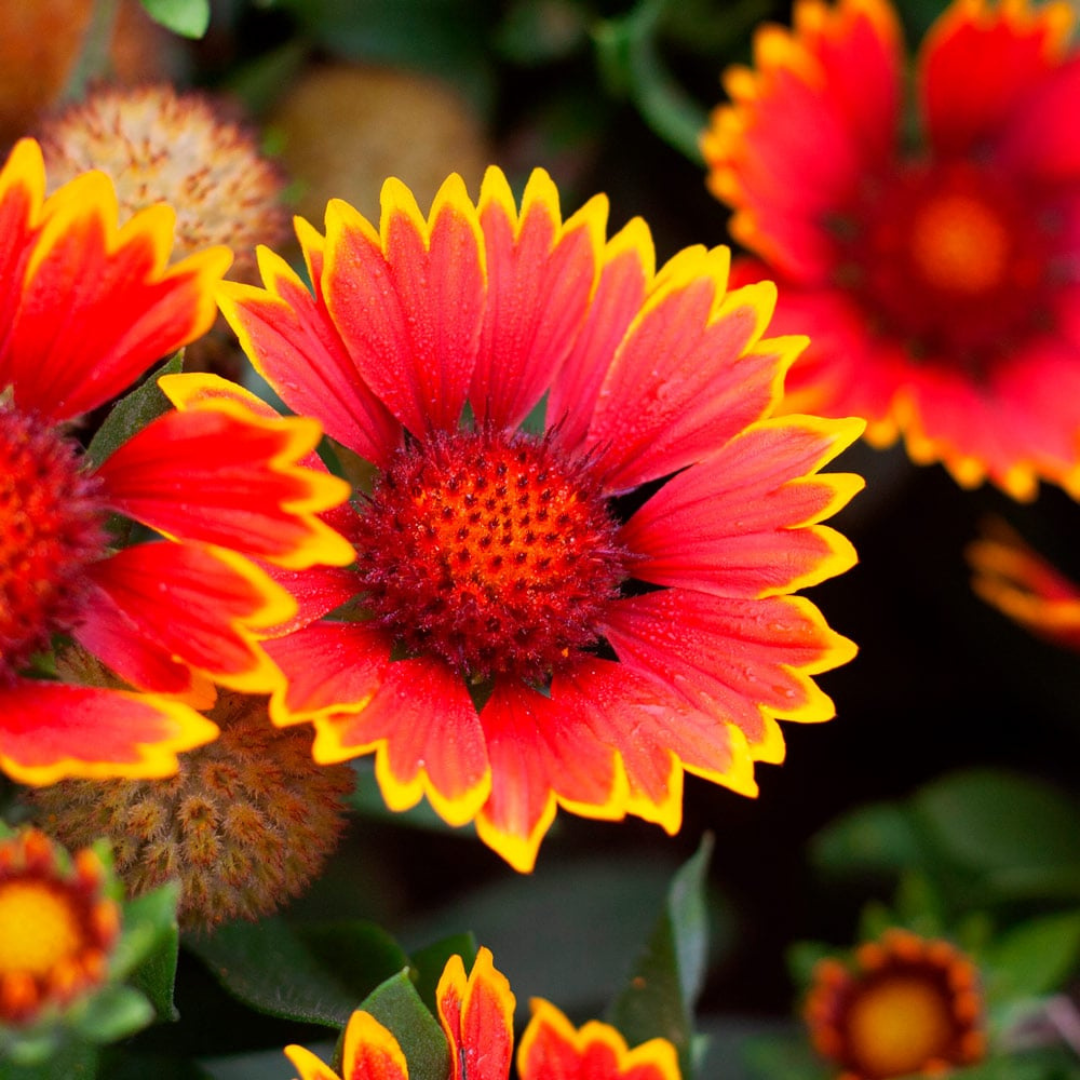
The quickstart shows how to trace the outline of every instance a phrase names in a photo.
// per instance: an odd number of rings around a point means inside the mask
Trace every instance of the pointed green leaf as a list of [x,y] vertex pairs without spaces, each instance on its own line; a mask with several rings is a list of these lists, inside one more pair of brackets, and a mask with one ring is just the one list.
[[174,33],[192,39],[202,38],[208,29],[211,12],[209,0],[142,0],[143,6],[151,18]]
[[810,858],[822,870],[845,876],[864,876],[870,874],[891,875],[914,865],[925,865],[930,855],[926,839],[920,834],[909,808],[893,803],[880,803],[861,807],[835,820],[815,835],[810,846]]
[[157,385],[157,379],[162,375],[179,373],[182,369],[182,351],[175,355],[131,392],[117,402],[92,439],[87,449],[87,458],[95,465],[101,465],[113,452],[154,419],[168,411],[172,406]]
[[85,1039],[98,1043],[110,1043],[129,1036],[151,1024],[156,1016],[154,1008],[145,996],[133,987],[119,985],[106,987],[91,998],[78,1018],[77,1029]]
[[371,1014],[394,1034],[407,1060],[409,1080],[446,1080],[450,1066],[448,1045],[440,1024],[423,1003],[406,969],[382,983],[373,993],[366,998],[360,1007]]
[[703,982],[708,950],[708,923],[705,893],[707,867],[713,844],[711,835],[705,835],[697,852],[676,874],[671,884],[663,911],[644,950],[634,966],[628,983],[609,1010],[609,1019],[633,1047],[654,1037],[663,1037],[672,1042],[678,1052],[682,1074],[688,1080],[695,1075],[696,1054],[693,1045],[693,1010]]
[[179,895],[179,883],[170,882],[123,904],[122,933],[111,958],[110,973],[115,980],[122,980],[161,951],[173,950],[177,932],[176,912]]
[[1032,919],[1014,928],[997,938],[985,951],[982,963],[989,974],[988,994],[997,1001],[1022,998],[1039,997],[1054,992],[1077,971],[1080,960],[1080,910]]
[[158,1020],[162,1022],[175,1022],[181,1017],[174,1003],[174,991],[179,950],[179,932],[174,924],[161,940],[158,946],[135,971],[131,978],[131,984],[143,993],[154,1007]]

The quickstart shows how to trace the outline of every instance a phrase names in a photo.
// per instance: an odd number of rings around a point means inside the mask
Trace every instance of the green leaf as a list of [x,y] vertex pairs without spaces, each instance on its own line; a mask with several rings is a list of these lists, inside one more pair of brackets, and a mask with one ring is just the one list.
[[162,375],[179,373],[182,369],[182,351],[175,355],[134,390],[116,403],[92,439],[87,449],[87,456],[91,463],[100,466],[112,453],[153,420],[166,412],[173,406],[157,386],[157,379]]
[[921,836],[910,812],[906,807],[891,803],[881,803],[862,807],[841,817],[816,834],[810,845],[810,858],[822,870],[843,876],[865,876],[869,874],[892,875],[908,867],[926,864],[929,854],[925,838]]
[[951,774],[921,789],[913,800],[913,811],[949,859],[978,871],[988,873],[1026,867],[1076,867],[1080,862],[1080,831],[1076,827],[1078,808],[1076,801],[1056,789],[1027,776],[996,769],[975,769]]
[[77,1019],[77,1030],[88,1040],[98,1043],[110,1043],[129,1036],[151,1024],[155,1018],[155,1008],[144,995],[132,987],[119,985],[106,987],[91,998]]
[[179,897],[179,884],[170,882],[159,888],[126,902],[123,907],[122,934],[111,957],[110,974],[114,980],[122,980],[162,949],[168,950],[176,933],[176,910]]
[[[227,991],[253,1008],[274,1016],[338,1028],[344,1025],[360,1000],[386,978],[390,962],[396,970],[404,957],[383,932],[361,923],[314,924],[296,930],[280,919],[264,919],[259,924],[237,923],[225,925],[209,936],[184,936],[184,946],[195,952]],[[347,958],[345,950],[354,950]]]
[[143,7],[152,19],[176,34],[193,39],[202,38],[208,29],[211,13],[210,0],[142,0]]
[[5,1080],[56,1080],[61,1077],[65,1080],[94,1080],[99,1075],[98,1064],[99,1048],[80,1042],[68,1042],[60,1046],[53,1041],[37,1043],[40,1052],[34,1051],[26,1052],[28,1044],[9,1051],[4,1048],[0,1039],[0,1076]]
[[693,1051],[693,1010],[703,982],[708,950],[708,923],[705,893],[707,867],[713,844],[711,835],[705,835],[697,853],[676,873],[669,889],[663,911],[642,953],[633,967],[629,981],[609,1010],[609,1021],[620,1030],[632,1047],[655,1037],[663,1037],[672,1042],[679,1054],[682,1075],[688,1079],[696,1073]]
[[406,969],[387,980],[363,1001],[360,1007],[372,1015],[394,1034],[406,1058],[410,1080],[446,1080],[450,1065],[448,1045],[441,1026],[422,1001]]
[[988,995],[997,1002],[1042,996],[1054,992],[1075,972],[1080,961],[1080,910],[1032,919],[999,936],[986,950],[983,957],[983,968],[989,972]]
[[179,950],[179,931],[174,925],[162,940],[157,949],[135,970],[130,982],[146,996],[154,1008],[160,1022],[173,1022],[179,1020],[180,1015],[174,1003],[174,992]]
[[451,956],[457,955],[461,957],[466,971],[470,971],[475,960],[478,947],[473,933],[463,933],[450,936],[412,953],[411,964],[414,984],[423,1002],[433,1015],[437,1014],[436,990],[444,968]]

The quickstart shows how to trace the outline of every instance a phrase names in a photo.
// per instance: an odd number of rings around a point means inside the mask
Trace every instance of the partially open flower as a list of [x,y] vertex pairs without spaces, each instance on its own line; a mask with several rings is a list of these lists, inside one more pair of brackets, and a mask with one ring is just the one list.
[[81,850],[71,861],[44,833],[30,829],[0,840],[0,1025],[28,1026],[48,1012],[65,1007],[105,981],[109,954],[119,934],[120,912],[117,903],[106,894],[107,875],[100,859],[89,849]]
[[239,917],[252,919],[273,912],[308,886],[335,847],[345,823],[343,797],[353,789],[354,775],[349,766],[321,767],[312,762],[309,733],[301,729],[278,730],[267,719],[265,700],[238,693],[223,693],[209,716],[222,732],[217,740],[181,756],[178,774],[162,781],[66,781],[30,794],[45,827],[71,847],[103,836],[113,843],[116,872],[132,896],[140,895],[176,877],[182,885],[177,917],[185,928],[207,927]]
[[941,1075],[952,1067],[973,1064],[984,1056],[986,1043],[982,999],[977,970],[968,958],[947,941],[924,939],[905,930],[889,930],[878,942],[867,943],[857,950],[853,967],[832,958],[819,962],[804,1010],[814,1048],[842,1069],[841,1080],[879,1080],[912,1075]]

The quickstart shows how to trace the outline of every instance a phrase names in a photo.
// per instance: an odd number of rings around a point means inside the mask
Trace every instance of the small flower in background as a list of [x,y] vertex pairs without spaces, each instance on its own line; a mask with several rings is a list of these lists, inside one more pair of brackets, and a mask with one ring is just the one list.
[[105,892],[106,872],[100,860],[89,848],[81,850],[71,863],[43,832],[29,829],[0,840],[0,1025],[27,1025],[39,1019],[45,1012],[62,1008],[105,983],[109,955],[120,933],[120,908]]
[[103,844],[69,854],[40,830],[28,827],[14,833],[0,824],[0,1072],[27,1067],[29,1075],[57,1075],[55,1053],[123,1039],[151,1023],[156,1011],[143,992],[123,983],[168,939],[175,926],[175,888],[164,888],[133,905],[122,904]]
[[999,519],[993,519],[984,524],[981,537],[968,546],[966,556],[974,572],[972,587],[981,598],[1038,637],[1068,649],[1080,650],[1080,588],[1029,547],[1014,530]]
[[479,118],[454,87],[441,80],[409,70],[338,62],[313,65],[285,90],[268,117],[267,128],[281,143],[280,157],[298,184],[297,212],[310,219],[321,215],[330,198],[342,198],[367,215],[377,216],[381,184],[388,175],[402,179],[421,201],[430,200],[449,171],[460,173],[469,184],[478,183],[492,155]]
[[[522,1037],[517,1056],[517,1074],[520,1080],[679,1080],[680,1075],[675,1047],[659,1037],[630,1050],[619,1031],[606,1024],[592,1021],[577,1031],[557,1008],[539,999],[532,1001],[532,1018]],[[481,947],[468,978],[459,955],[449,960],[436,993],[440,1020],[449,1048],[449,1080],[508,1080],[513,1046],[513,1015],[515,998],[505,977],[494,968],[490,950]],[[383,1080],[408,1080],[407,1062],[395,1036],[368,1012],[356,1011],[346,1027],[339,1071],[332,1071],[312,1053],[299,1046],[289,1046],[285,1052],[300,1073],[300,1080],[353,1080],[362,1077],[379,1077]]]
[[[315,571],[291,581],[302,607],[291,633],[264,644],[289,681],[270,702],[275,723],[314,722],[316,759],[327,764],[376,751],[376,775],[389,807],[404,810],[425,796],[451,825],[475,820],[480,836],[520,871],[530,869],[558,806],[589,816],[616,820],[631,812],[675,832],[681,823],[683,770],[754,795],[753,762],[782,760],[784,743],[776,719],[826,721],[835,709],[811,677],[851,659],[855,647],[828,628],[815,606],[786,594],[848,569],[856,557],[847,540],[820,523],[859,490],[861,478],[817,472],[862,432],[862,422],[769,417],[801,338],[763,339],[775,295],[769,283],[727,292],[728,251],[689,248],[656,272],[651,236],[639,219],[606,241],[606,201],[600,196],[563,222],[555,187],[543,171],[533,173],[518,209],[502,171],[490,169],[474,206],[456,175],[443,184],[427,221],[402,183],[387,182],[379,231],[343,201],[330,202],[325,238],[302,220],[298,225],[315,296],[282,260],[264,250],[260,258],[266,290],[226,283],[220,301],[245,350],[292,410],[321,419],[328,433],[379,471],[353,512],[333,519],[358,552],[356,569]],[[523,423],[539,407],[546,411],[542,433]]]
[[878,1080],[915,1075],[942,1075],[953,1067],[974,1064],[984,1057],[986,1050],[982,995],[976,966],[949,942],[922,938],[910,932],[896,929],[857,949],[852,966],[831,958],[819,962],[805,1006],[805,1015],[814,1048],[841,1069],[840,1080]]
[[[115,195],[103,173],[86,173],[47,198],[41,151],[33,140],[22,140],[0,173],[0,220],[6,245],[0,263],[0,501],[0,769],[23,783],[46,784],[67,776],[164,776],[176,770],[176,753],[213,739],[217,729],[176,695],[207,704],[213,698],[207,675],[236,688],[268,691],[280,677],[254,639],[255,630],[288,619],[296,604],[246,554],[297,567],[352,558],[352,551],[314,516],[346,496],[346,484],[297,463],[310,454],[321,433],[315,421],[267,419],[234,402],[212,402],[159,416],[101,459],[71,438],[71,422],[123,391],[153,363],[206,331],[215,315],[210,291],[229,265],[228,249],[212,248],[167,267],[173,217],[165,205],[146,210],[117,231]],[[140,692],[56,681],[48,651],[58,636],[72,639]],[[170,537],[117,549],[112,515],[121,515]]]
[[115,870],[130,896],[139,896],[173,879],[180,881],[179,920],[183,929],[204,929],[239,917],[251,919],[274,912],[303,891],[318,874],[337,843],[345,823],[344,797],[354,789],[355,777],[349,766],[323,767],[312,762],[309,733],[300,729],[277,729],[267,720],[265,699],[226,690],[207,716],[221,732],[215,741],[182,754],[176,776],[156,781],[67,781],[31,792],[29,797],[40,825],[71,848],[104,837],[112,844]]
[[129,88],[102,86],[92,89],[84,99],[45,119],[38,130],[51,191],[90,169],[100,169],[112,179],[123,218],[158,202],[168,203],[176,213],[174,245],[177,256],[189,255],[211,245],[224,244],[234,251],[233,277],[255,280],[255,245],[278,245],[288,238],[288,216],[281,200],[285,182],[282,171],[260,153],[253,133],[225,115],[225,104],[197,91],[181,93],[166,83]]
[[920,143],[915,150],[901,148],[909,129],[902,102],[903,54],[898,18],[887,0],[799,0],[794,11],[794,32],[767,25],[755,34],[755,68],[733,67],[724,78],[732,103],[717,108],[702,142],[712,192],[734,209],[731,233],[762,259],[739,266],[739,280],[778,275],[781,298],[774,326],[808,333],[812,343],[789,374],[787,408],[836,416],[857,415],[868,418],[867,440],[882,447],[903,436],[911,459],[921,464],[940,460],[960,485],[973,486],[988,478],[1016,499],[1034,498],[1039,478],[1050,479],[1080,497],[1080,365],[1076,363],[1080,246],[1080,157],[1074,117],[1080,105],[1080,60],[1067,49],[1072,17],[1068,5],[958,0],[939,18],[915,61]]

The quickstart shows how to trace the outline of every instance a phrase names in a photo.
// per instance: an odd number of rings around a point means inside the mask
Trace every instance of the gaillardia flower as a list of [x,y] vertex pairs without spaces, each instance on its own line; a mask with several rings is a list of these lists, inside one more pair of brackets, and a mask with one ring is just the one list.
[[92,850],[83,848],[71,861],[40,831],[31,829],[0,838],[0,1025],[24,1026],[38,1020],[44,1012],[63,1008],[106,981],[109,955],[120,932],[120,907],[107,893],[105,868]]
[[1065,648],[1080,651],[1080,588],[1032,549],[1004,522],[996,519],[986,523],[983,536],[968,546],[967,559],[974,572],[972,587],[981,598],[1036,636]]
[[861,486],[860,478],[816,471],[860,434],[862,422],[769,417],[801,339],[763,339],[775,295],[770,283],[727,291],[728,250],[685,249],[657,272],[649,230],[639,219],[606,241],[606,201],[600,196],[563,222],[554,185],[542,170],[532,174],[518,209],[503,173],[490,169],[474,206],[456,174],[443,185],[426,220],[401,182],[385,184],[379,230],[340,200],[328,205],[325,237],[298,221],[314,296],[279,257],[260,252],[265,289],[225,282],[220,302],[249,356],[293,411],[321,419],[328,434],[373,466],[371,487],[332,521],[357,549],[356,567],[293,576],[301,611],[288,633],[264,644],[288,679],[270,701],[276,723],[314,722],[316,761],[331,763],[375,750],[377,778],[389,807],[406,810],[425,795],[449,824],[475,820],[480,836],[518,869],[529,870],[558,806],[601,819],[635,814],[675,831],[680,825],[683,770],[753,795],[753,761],[780,761],[784,747],[776,719],[825,721],[835,710],[810,677],[849,659],[855,651],[807,601],[786,594],[848,568],[856,558],[848,541],[820,524]]
[[1043,477],[1080,496],[1080,342],[1076,314],[1080,297],[1080,134],[1072,120],[1080,106],[1080,59],[1069,53],[1070,5],[1053,1],[1034,11],[1027,0],[955,0],[932,28],[917,57],[915,76],[920,143],[912,148],[902,95],[904,56],[898,20],[887,0],[797,0],[792,31],[769,25],[755,35],[754,68],[732,67],[724,78],[732,103],[717,108],[702,141],[712,192],[734,209],[730,232],[762,260],[737,267],[738,281],[773,276],[781,288],[775,326],[809,333],[811,345],[789,374],[787,408],[868,418],[867,440],[882,447],[902,436],[913,461],[941,461],[960,485],[973,486],[988,478],[1015,498],[1030,499]]
[[[21,783],[45,784],[67,776],[162,776],[176,770],[175,753],[213,739],[217,728],[179,698],[208,705],[212,692],[207,677],[242,690],[271,690],[280,677],[253,637],[258,629],[291,617],[296,602],[245,555],[295,568],[353,558],[351,549],[315,516],[346,496],[347,486],[322,472],[302,466],[321,434],[315,420],[268,419],[234,401],[202,401],[198,407],[165,412],[99,462],[70,436],[71,422],[122,392],[154,362],[206,331],[216,315],[211,290],[230,263],[227,248],[210,249],[167,267],[173,218],[167,206],[153,207],[117,229],[115,194],[103,173],[86,173],[46,199],[41,152],[35,141],[18,143],[0,174],[0,767]],[[137,691],[56,680],[51,648],[71,640]],[[119,548],[115,525],[126,518],[160,535]],[[171,376],[176,387],[199,376]]]
[[890,930],[877,942],[867,943],[857,950],[853,968],[833,958],[818,963],[804,1011],[815,1049],[842,1069],[839,1080],[878,1080],[911,1075],[940,1075],[953,1067],[974,1064],[985,1055],[983,1004],[977,970],[971,961],[947,941],[923,939],[908,931]]
[[[517,1056],[518,1080],[680,1080],[675,1046],[664,1039],[655,1039],[629,1050],[620,1032],[608,1025],[592,1021],[577,1031],[557,1008],[536,998],[531,1002],[533,1016],[523,1035]],[[494,968],[490,950],[481,948],[467,978],[460,956],[450,957],[436,992],[440,1023],[448,1042],[449,1066],[447,1080],[509,1080],[513,1044],[513,1015],[515,998],[505,977]],[[340,1073],[342,1080],[376,1077],[386,1080],[408,1080],[408,1065],[396,1037],[368,1012],[356,1011],[345,1030]],[[304,1048],[290,1045],[285,1052],[300,1073],[300,1080],[339,1080],[339,1075]]]

